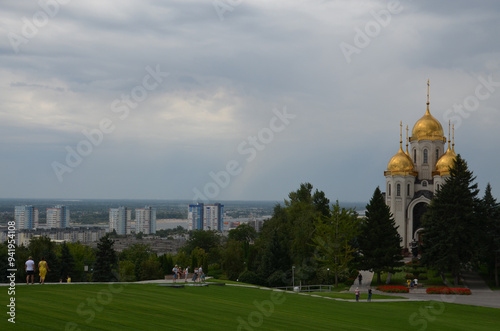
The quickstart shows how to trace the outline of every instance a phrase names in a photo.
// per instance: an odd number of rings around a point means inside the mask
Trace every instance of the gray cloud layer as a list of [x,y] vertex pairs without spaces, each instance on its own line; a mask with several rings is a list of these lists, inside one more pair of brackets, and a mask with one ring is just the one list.
[[[431,80],[431,113],[447,128],[448,118],[456,124],[456,149],[468,162],[482,188],[490,181],[495,193],[500,184],[496,171],[499,160],[498,146],[491,140],[499,122],[500,86],[493,84],[487,97],[481,97],[477,106],[470,103],[482,78],[500,83],[499,5],[498,1],[401,1],[394,6],[392,1],[167,1],[96,1],[42,0],[38,3],[13,1],[2,4],[0,34],[0,145],[1,197],[126,198],[193,198],[193,188],[202,190],[215,181],[209,174],[224,171],[232,160],[237,161],[241,171],[220,187],[214,199],[263,199],[280,200],[307,180],[334,200],[367,202],[376,186],[384,184],[383,172],[399,145],[399,120],[411,127],[425,112],[427,77]],[[104,120],[112,128],[94,145],[77,166],[68,165],[68,149],[75,150],[90,139],[83,133],[99,129]],[[269,133],[270,121],[283,109],[296,116],[282,130]],[[70,168],[59,179],[53,168],[54,162]],[[254,148],[248,137],[260,136],[268,140]],[[341,46],[347,44],[357,49],[346,58]],[[150,72],[157,70],[166,74],[155,79]],[[252,147],[256,156],[248,161],[252,154],[240,152]],[[461,112],[453,105],[465,105]],[[359,37],[360,30],[369,36]]]

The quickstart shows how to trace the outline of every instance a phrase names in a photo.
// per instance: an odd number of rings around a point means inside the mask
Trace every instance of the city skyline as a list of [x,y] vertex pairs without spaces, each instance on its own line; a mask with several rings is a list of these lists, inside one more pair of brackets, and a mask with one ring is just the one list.
[[368,201],[378,185],[384,191],[384,172],[391,157],[399,150],[400,120],[410,128],[426,111],[427,79],[430,79],[430,112],[447,129],[449,120],[455,127],[456,147],[476,177],[482,195],[489,181],[496,197],[500,191],[500,179],[495,173],[500,160],[497,146],[491,140],[500,119],[500,49],[495,32],[500,29],[500,4],[492,0],[475,3],[463,1],[394,1],[334,2],[314,1],[236,2],[194,1],[102,3],[96,0],[82,3],[53,0],[29,3],[11,2],[3,5],[0,51],[0,153],[0,198],[129,199],[185,199],[203,203],[232,200],[281,201],[307,181],[333,201]]

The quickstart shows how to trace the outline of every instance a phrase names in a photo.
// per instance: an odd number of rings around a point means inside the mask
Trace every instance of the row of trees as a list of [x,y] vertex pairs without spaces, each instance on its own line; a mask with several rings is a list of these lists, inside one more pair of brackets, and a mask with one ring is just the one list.
[[499,286],[498,272],[500,253],[500,207],[492,195],[490,183],[487,185],[483,199],[478,198],[479,191],[472,172],[468,168],[466,161],[458,155],[447,179],[432,201],[423,217],[423,232],[422,263],[439,271],[445,282],[444,273],[450,271],[454,279],[454,284],[458,285],[462,270],[478,270],[481,264],[486,265],[489,272],[493,277],[497,286]]
[[[24,263],[30,255],[38,259],[44,256],[51,270],[46,277],[49,282],[65,280],[68,275],[75,281],[132,281],[163,278],[165,274],[170,274],[174,265],[195,267],[202,265],[205,271],[231,279],[272,286],[288,285],[293,275],[297,281],[330,283],[333,279],[336,285],[347,278],[356,267],[372,268],[378,272],[392,268],[399,263],[401,250],[399,237],[379,189],[377,188],[368,209],[366,221],[362,222],[354,209],[341,208],[337,201],[332,207],[322,191],[313,191],[312,184],[304,183],[297,191],[291,192],[283,207],[276,204],[272,219],[265,222],[259,235],[251,226],[244,224],[233,230],[225,237],[216,231],[191,231],[189,240],[175,256],[167,254],[157,256],[148,244],[135,244],[119,253],[114,250],[112,236],[108,235],[100,239],[96,250],[77,242],[57,245],[45,237],[34,238],[27,247],[21,246],[16,249],[17,270],[24,270]],[[7,260],[7,245],[0,245],[0,255]],[[23,281],[23,273],[19,273],[18,280]]]
[[[360,218],[354,209],[340,207],[338,201],[331,205],[323,192],[314,189],[310,183],[303,183],[298,190],[290,193],[282,205],[275,205],[272,218],[265,222],[259,234],[251,226],[244,224],[233,230],[225,237],[216,231],[192,231],[186,243],[175,256],[168,254],[157,256],[148,244],[136,244],[118,253],[113,249],[113,240],[109,235],[101,239],[96,250],[79,243],[56,245],[47,238],[33,239],[28,247],[18,247],[16,253],[17,268],[24,271],[24,262],[30,254],[36,258],[45,256],[52,271],[48,275],[48,281],[57,281],[69,275],[76,281],[132,281],[163,278],[177,264],[182,267],[190,266],[191,271],[202,264],[204,270],[210,274],[234,280],[270,286],[282,286],[291,284],[292,280],[308,283],[333,283],[337,286],[356,275],[358,270],[373,270],[377,275],[377,282],[381,281],[381,273],[385,271],[391,272],[402,263],[401,237],[380,189],[376,188],[366,208],[365,218]],[[478,269],[481,264],[486,265],[497,282],[500,253],[500,208],[488,185],[483,199],[479,199],[477,185],[464,160],[458,155],[450,176],[436,193],[423,218],[422,264],[437,270],[444,276],[444,272],[452,272],[457,284],[462,269]],[[7,260],[7,245],[0,245],[0,258]]]

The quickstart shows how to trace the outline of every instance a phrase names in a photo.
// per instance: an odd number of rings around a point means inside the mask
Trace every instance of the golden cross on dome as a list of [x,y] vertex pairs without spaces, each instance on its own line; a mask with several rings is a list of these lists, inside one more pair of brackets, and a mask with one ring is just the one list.
[[427,85],[427,105],[429,105],[429,89],[430,83],[429,85],[429,80],[428,78]]
[[400,147],[402,150],[402,121],[400,121]]

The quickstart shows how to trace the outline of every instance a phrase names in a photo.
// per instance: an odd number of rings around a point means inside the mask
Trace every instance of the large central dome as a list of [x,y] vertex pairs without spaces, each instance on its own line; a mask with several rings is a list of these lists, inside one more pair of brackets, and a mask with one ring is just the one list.
[[430,140],[432,141],[437,140],[445,140],[443,129],[439,121],[434,118],[430,113],[429,108],[427,108],[425,115],[416,122],[413,128],[412,132],[411,141]]

